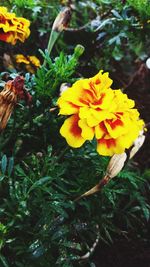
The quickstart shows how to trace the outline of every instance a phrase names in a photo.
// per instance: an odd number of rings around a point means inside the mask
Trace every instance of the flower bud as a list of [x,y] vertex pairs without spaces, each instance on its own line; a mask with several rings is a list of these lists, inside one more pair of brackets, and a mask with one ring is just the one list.
[[114,154],[110,160],[106,170],[106,175],[107,175],[111,178],[115,177],[116,176],[117,176],[124,166],[125,162],[127,158],[127,154],[125,152],[121,154]]
[[54,22],[52,27],[52,31],[55,31],[60,32],[64,30],[66,28],[67,28],[68,25],[70,21],[71,17],[71,12],[70,8],[66,7],[68,8],[66,8],[58,14]]
[[77,45],[76,46],[74,50],[74,56],[78,58],[83,54],[85,50],[84,46],[83,46],[79,44]]
[[139,136],[138,137],[134,142],[134,144],[130,152],[130,156],[129,157],[130,159],[136,154],[143,144],[145,140],[145,136],[144,133],[143,135],[144,131],[141,131]]

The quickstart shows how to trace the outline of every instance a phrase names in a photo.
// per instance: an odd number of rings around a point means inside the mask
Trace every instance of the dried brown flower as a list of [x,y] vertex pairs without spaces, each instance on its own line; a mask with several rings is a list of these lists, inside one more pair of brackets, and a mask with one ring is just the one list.
[[17,76],[14,80],[10,80],[5,84],[4,88],[0,93],[0,132],[5,128],[10,117],[14,108],[18,101],[18,100],[23,99],[28,103],[26,104],[30,104],[32,98],[30,94],[25,90],[24,85],[24,78],[21,76]]

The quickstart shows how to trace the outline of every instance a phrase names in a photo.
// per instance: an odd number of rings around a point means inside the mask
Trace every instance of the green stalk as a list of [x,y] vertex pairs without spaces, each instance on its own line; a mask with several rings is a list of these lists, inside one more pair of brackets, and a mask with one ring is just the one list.
[[[50,34],[50,35],[47,48],[49,56],[50,56],[50,55],[55,43],[57,40],[61,32],[60,32],[53,30],[52,30]],[[45,58],[44,61],[43,65],[45,68],[46,62]]]
[[[56,18],[55,19],[55,20],[53,24],[49,39],[47,48],[48,52],[49,57],[50,55],[55,43],[57,40],[60,34],[67,26],[70,21],[71,17],[71,9],[67,7],[62,11],[60,11]],[[43,66],[47,65],[46,64],[46,60],[44,60]]]

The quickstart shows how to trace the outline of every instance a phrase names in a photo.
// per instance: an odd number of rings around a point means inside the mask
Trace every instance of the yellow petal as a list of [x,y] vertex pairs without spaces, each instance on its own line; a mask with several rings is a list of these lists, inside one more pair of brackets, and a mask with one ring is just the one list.
[[87,106],[83,107],[82,106],[79,110],[79,115],[80,119],[84,119],[88,117],[88,114],[90,114],[90,108]]
[[126,110],[128,110],[134,107],[135,106],[135,102],[127,97],[127,95],[123,93],[122,92],[119,88],[118,90],[114,90],[114,96],[115,94],[114,100],[113,100],[116,106],[117,113],[118,112],[122,112]]
[[107,89],[106,93],[105,91],[100,94],[98,99],[94,101],[91,103],[90,104],[91,107],[95,109],[99,107],[101,109],[105,109],[110,110],[108,109],[112,106],[110,105],[113,105],[113,101],[112,103],[114,97],[114,93],[112,89]]
[[[72,87],[68,88],[65,92],[62,93],[61,97],[65,100],[70,102],[78,106],[84,106],[88,105],[88,103],[92,101],[92,98],[93,96],[88,84],[88,83],[85,81],[89,79],[82,79],[84,80],[80,80],[74,83]],[[87,84],[87,88],[82,85],[86,83]]]
[[96,74],[93,78],[89,79],[92,80],[94,83],[99,85],[100,90],[106,88],[104,89],[110,88],[110,85],[111,87],[113,81],[111,81],[113,80],[109,78],[109,73],[107,72],[103,74],[103,70],[100,70],[98,74]]
[[92,140],[94,137],[94,130],[93,128],[88,126],[86,121],[85,119],[83,120],[79,120],[78,124],[82,131],[81,133],[82,137],[86,140]]
[[95,127],[95,133],[96,139],[101,139],[104,135],[105,137],[105,135],[107,132],[107,130],[103,122],[99,124]]
[[81,107],[79,111],[79,117],[82,119],[86,119],[87,121],[87,123],[89,127],[93,127],[97,125],[98,125],[99,121],[92,113],[93,111],[91,108],[87,107]]
[[72,116],[65,120],[65,121],[60,130],[60,134],[65,138],[68,144],[72,147],[77,148],[81,146],[82,146],[85,141],[85,140],[81,135],[82,130],[81,129],[78,125],[78,123],[79,119],[77,115],[72,115]]
[[79,109],[79,107],[70,102],[65,100],[61,97],[60,97],[57,102],[57,104],[60,108],[59,114],[62,115],[70,115],[78,113]]
[[97,151],[100,155],[107,156],[111,156],[115,154],[119,154],[123,153],[125,149],[117,143],[117,140],[113,139],[107,139],[101,138],[103,139],[99,139],[97,143]]
[[128,132],[126,134],[122,135],[117,138],[117,141],[120,146],[124,146],[122,147],[129,149],[127,148],[131,148],[130,147],[138,136],[139,134],[139,128],[137,123],[135,124],[136,123],[132,123],[131,127],[130,127]]
[[116,115],[106,110],[99,110],[91,109],[91,114],[97,119],[99,123],[102,121],[106,120],[107,119],[111,119],[116,118]]
[[16,63],[19,63],[30,64],[29,60],[22,54],[17,54],[15,58],[16,59]]
[[126,127],[125,126],[123,121],[119,119],[115,119],[113,120],[106,120],[104,123],[106,128],[108,132],[112,138],[116,138],[128,132],[128,128]]

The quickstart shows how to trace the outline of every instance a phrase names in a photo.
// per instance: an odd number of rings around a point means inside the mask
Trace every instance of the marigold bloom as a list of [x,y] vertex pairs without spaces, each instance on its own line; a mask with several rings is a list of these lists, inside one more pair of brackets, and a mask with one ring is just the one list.
[[30,27],[30,21],[24,18],[20,17],[16,17],[15,13],[11,13],[7,12],[7,8],[5,7],[0,7],[0,40],[4,41],[13,45],[15,45],[18,39],[19,40],[22,42],[26,41],[25,40],[30,34],[29,25]]
[[25,56],[21,54],[17,54],[15,57],[16,63],[20,64],[22,63],[26,65],[26,67],[27,71],[28,71],[32,73],[34,73],[36,69],[36,68],[40,67],[41,64],[40,63],[39,59],[35,56]]
[[70,117],[66,119],[60,130],[61,135],[64,137],[69,145],[75,148],[81,147],[86,140],[91,140],[95,137],[97,141],[97,152],[102,155],[111,156],[114,154],[119,154],[123,153],[125,149],[130,147],[138,136],[141,129],[144,127],[144,121],[139,119],[139,112],[134,107],[135,104],[133,100],[129,99],[126,94],[122,93],[120,89],[116,90],[111,89],[112,80],[108,77],[108,73],[104,73],[101,70],[98,74],[91,78],[78,80],[72,86],[62,93],[57,103],[60,108],[59,114],[64,115],[70,115]]

